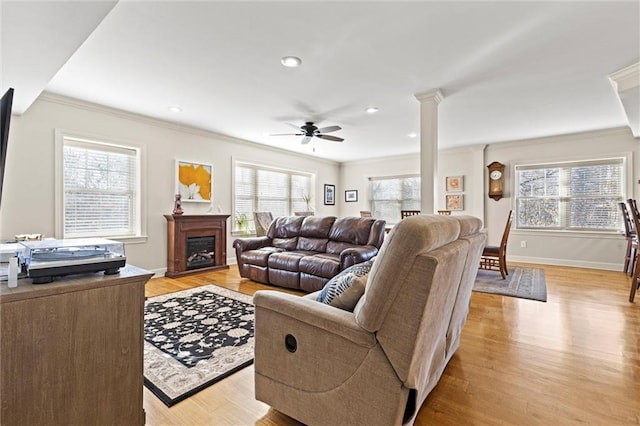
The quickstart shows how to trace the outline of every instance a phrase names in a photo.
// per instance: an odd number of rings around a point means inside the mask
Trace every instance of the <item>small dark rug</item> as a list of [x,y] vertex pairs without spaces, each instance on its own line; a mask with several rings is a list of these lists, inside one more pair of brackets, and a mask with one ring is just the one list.
[[529,299],[545,302],[547,301],[545,274],[543,269],[535,268],[524,268],[516,267],[508,269],[509,273],[505,279],[502,279],[500,272],[480,269],[478,271],[473,291]]
[[254,347],[254,307],[250,296],[212,285],[209,285],[150,298],[145,303],[144,352],[144,385],[169,407],[239,370],[253,363]]

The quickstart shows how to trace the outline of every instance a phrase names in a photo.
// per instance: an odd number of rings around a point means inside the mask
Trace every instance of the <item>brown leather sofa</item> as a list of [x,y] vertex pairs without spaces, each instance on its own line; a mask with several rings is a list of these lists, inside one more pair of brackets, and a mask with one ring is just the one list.
[[372,218],[321,216],[277,217],[270,226],[266,236],[235,239],[233,246],[236,251],[236,260],[241,276],[258,282],[310,292],[322,289],[326,282],[341,271],[352,265],[366,261],[377,255],[384,239],[386,221]]

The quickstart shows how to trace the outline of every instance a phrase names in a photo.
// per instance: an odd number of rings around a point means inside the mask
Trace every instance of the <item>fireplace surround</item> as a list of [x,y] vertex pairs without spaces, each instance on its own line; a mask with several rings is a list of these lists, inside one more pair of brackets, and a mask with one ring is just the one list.
[[207,215],[164,215],[167,221],[167,271],[164,276],[174,278],[199,272],[228,268],[226,261],[226,236],[227,232],[226,225],[227,220],[230,215]]

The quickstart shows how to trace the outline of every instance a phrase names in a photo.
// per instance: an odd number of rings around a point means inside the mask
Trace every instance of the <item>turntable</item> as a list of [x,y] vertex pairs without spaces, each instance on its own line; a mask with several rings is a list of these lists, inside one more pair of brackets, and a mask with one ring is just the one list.
[[126,260],[123,243],[101,238],[87,238],[83,239],[53,239],[37,241],[25,241],[19,242],[18,255],[27,272],[28,277],[32,279],[34,284],[38,284],[51,282],[55,277],[72,274],[104,271],[105,274],[117,274],[120,268],[125,266]]

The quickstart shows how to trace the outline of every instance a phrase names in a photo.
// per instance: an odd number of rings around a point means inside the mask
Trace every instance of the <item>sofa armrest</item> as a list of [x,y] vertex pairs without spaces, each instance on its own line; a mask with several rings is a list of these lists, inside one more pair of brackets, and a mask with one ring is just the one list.
[[363,329],[355,322],[355,315],[351,312],[343,310],[306,298],[276,291],[263,290],[255,293],[253,299],[256,309],[256,315],[262,309],[266,309],[288,318],[294,322],[304,323],[312,327],[320,329],[348,340],[364,348],[370,348],[376,345],[376,335]]
[[241,253],[244,251],[259,249],[259,248],[266,247],[271,245],[271,239],[265,235],[261,237],[254,237],[240,238],[236,239],[233,243],[233,247],[235,248],[237,253]]
[[343,250],[340,254],[340,269],[343,270],[355,264],[361,263],[366,261],[372,258],[378,254],[378,248],[372,245],[365,245],[367,246],[362,246],[350,248]]

